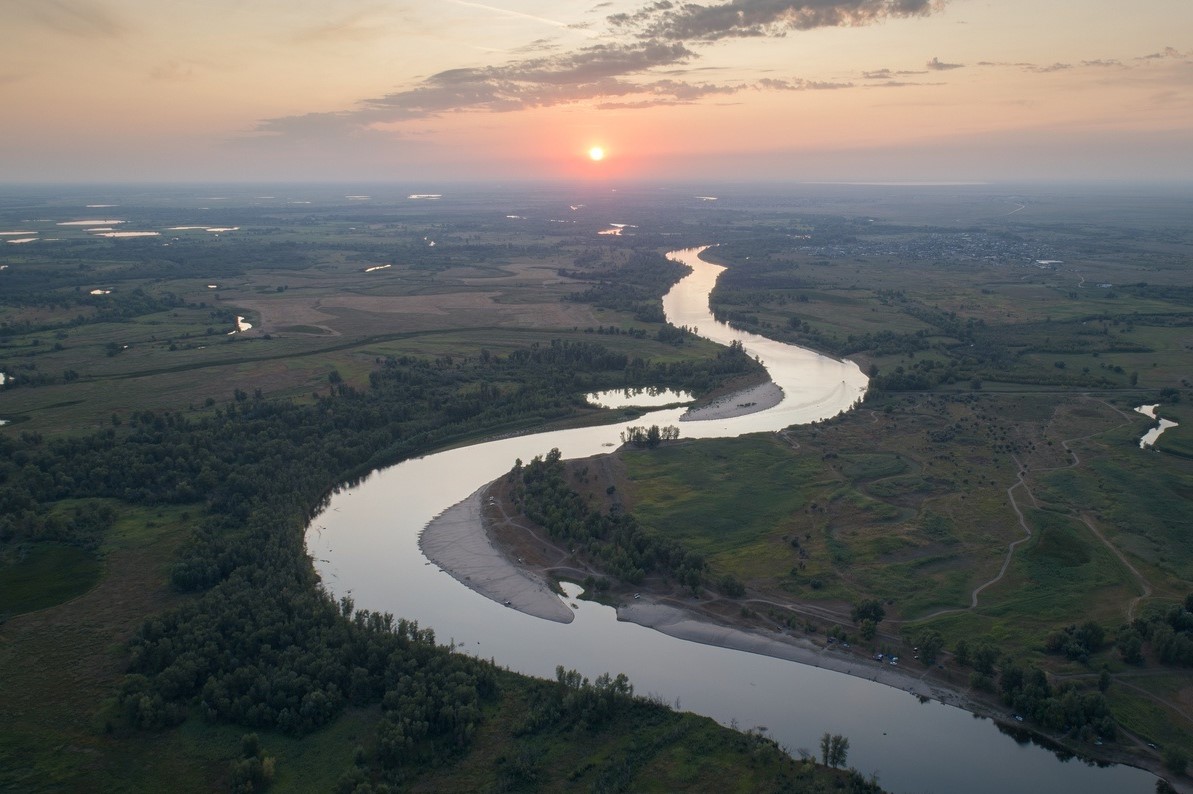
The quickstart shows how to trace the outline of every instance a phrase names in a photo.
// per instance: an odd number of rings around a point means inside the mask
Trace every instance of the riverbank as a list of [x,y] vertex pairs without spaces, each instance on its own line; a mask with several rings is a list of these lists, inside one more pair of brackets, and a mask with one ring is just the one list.
[[[498,497],[496,483],[489,484],[431,521],[420,537],[419,546],[432,561],[471,590],[528,615],[568,624],[575,616],[549,583],[555,580],[581,581],[590,575],[600,578],[600,573],[583,565],[536,530],[510,515],[509,506]],[[619,621],[634,623],[686,641],[787,660],[871,681],[999,722],[1027,737],[1032,731],[1010,720],[1007,710],[997,702],[989,702],[941,679],[935,668],[922,668],[916,663],[893,665],[839,642],[818,643],[806,635],[764,629],[735,621],[731,612],[715,609],[715,599],[699,602],[673,592],[656,591],[644,583],[638,592],[620,591],[604,594],[600,600],[613,603]],[[1138,766],[1141,759],[1123,750],[1104,749],[1103,760]],[[1061,748],[1061,736],[1046,737]],[[1163,774],[1158,764],[1150,764],[1153,774]]]
[[769,409],[781,403],[785,395],[782,388],[770,380],[718,398],[708,404],[690,409],[680,416],[680,422],[719,420],[734,418]]
[[[543,539],[530,531],[529,543],[516,546],[495,538],[498,523],[507,524],[512,520],[486,486],[432,520],[420,536],[419,546],[433,563],[471,590],[523,613],[562,623],[571,623],[574,614],[548,584],[552,575],[583,579],[587,571],[559,563],[567,552],[558,549],[559,559],[530,558],[530,547],[545,549]],[[921,670],[881,663],[832,642],[823,646],[807,638],[785,632],[766,633],[757,629],[732,625],[676,601],[674,597],[643,590],[616,606],[618,620],[635,623],[684,640],[778,658],[835,671],[876,682],[986,716],[1001,717],[979,701],[927,677],[931,670]]]
[[482,514],[482,492],[488,489],[487,485],[433,519],[419,537],[419,547],[428,559],[461,583],[486,597],[529,615],[562,623],[571,623],[574,613],[550,590],[546,575],[526,570],[516,564],[493,543],[485,529]]

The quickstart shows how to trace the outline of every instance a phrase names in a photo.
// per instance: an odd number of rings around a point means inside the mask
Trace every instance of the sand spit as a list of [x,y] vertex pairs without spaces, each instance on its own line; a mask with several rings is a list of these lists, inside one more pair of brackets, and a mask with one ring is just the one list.
[[773,382],[767,382],[722,397],[707,405],[689,409],[680,417],[680,421],[699,421],[720,420],[742,416],[769,409],[779,404],[784,396],[783,389]]
[[618,620],[635,623],[683,640],[768,656],[827,669],[874,681],[922,696],[972,710],[972,704],[963,696],[922,679],[918,672],[878,662],[830,645],[822,647],[805,638],[779,633],[768,635],[762,632],[716,623],[681,608],[651,601],[645,592],[640,599],[617,608]]
[[[805,637],[730,626],[683,607],[658,600],[645,591],[638,598],[617,608],[618,620],[632,622],[684,640],[758,654],[827,669],[874,681],[977,713],[991,714],[990,710],[962,694],[923,677],[924,671],[881,663],[835,645],[820,646]],[[535,617],[567,623],[573,620],[573,612],[547,587],[545,571],[529,570],[506,557],[489,537],[482,501],[487,485],[433,519],[420,536],[419,545],[424,554],[447,573],[478,594]]]
[[419,538],[419,547],[429,559],[463,584],[481,595],[530,615],[563,623],[571,623],[575,615],[549,587],[545,577],[535,575],[516,566],[492,543],[484,529],[481,496],[483,487],[461,502],[447,509],[429,523]]

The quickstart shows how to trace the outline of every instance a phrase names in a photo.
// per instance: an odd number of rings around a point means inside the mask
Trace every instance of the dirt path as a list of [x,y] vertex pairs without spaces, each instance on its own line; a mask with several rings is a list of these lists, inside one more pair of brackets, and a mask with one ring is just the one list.
[[[997,575],[991,579],[975,587],[971,593],[971,602],[969,608],[956,608],[940,610],[905,622],[914,623],[949,614],[953,614],[977,608],[980,593],[1003,579],[1012,561],[1017,548],[1032,539],[1033,535],[1014,492],[1021,489],[1031,501],[1033,507],[1039,508],[1039,503],[1026,478],[1030,470],[1016,456],[1012,455],[1017,467],[1017,481],[1006,489],[1008,499],[1024,536],[1008,544],[1007,554]],[[1128,622],[1133,618],[1139,603],[1151,596],[1153,589],[1149,580],[1129,562],[1123,553],[1098,530],[1088,514],[1083,513],[1076,516],[1107,549],[1112,553],[1135,578],[1142,593],[1128,603],[1126,610]],[[1041,469],[1036,469],[1037,474],[1071,469],[1081,465],[1080,457],[1070,444],[1099,436],[1108,431],[1102,430],[1097,432],[1060,441],[1061,446],[1072,459],[1067,465]],[[1109,429],[1116,429],[1133,420],[1131,416],[1103,400],[1084,394],[1084,398],[1100,403],[1119,414],[1125,421]]]

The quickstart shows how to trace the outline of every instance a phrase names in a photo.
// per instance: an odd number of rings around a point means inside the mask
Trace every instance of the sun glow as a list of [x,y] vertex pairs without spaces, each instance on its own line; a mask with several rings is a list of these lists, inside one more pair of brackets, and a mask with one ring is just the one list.
[[605,152],[603,148],[599,146],[594,146],[588,150],[588,156],[594,162],[603,160],[605,156]]

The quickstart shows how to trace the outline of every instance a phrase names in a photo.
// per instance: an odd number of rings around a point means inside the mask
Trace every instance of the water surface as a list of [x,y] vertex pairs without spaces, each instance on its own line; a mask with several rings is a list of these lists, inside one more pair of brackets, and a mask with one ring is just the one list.
[[[307,530],[307,548],[326,587],[335,595],[351,595],[358,608],[387,611],[434,628],[438,640],[530,675],[553,677],[556,664],[575,669],[592,679],[604,672],[626,672],[640,694],[653,693],[682,708],[748,727],[760,726],[794,754],[802,747],[814,752],[822,732],[842,733],[850,739],[849,763],[868,775],[874,771],[885,788],[899,792],[1080,791],[1093,794],[1154,791],[1154,776],[1128,767],[1094,768],[1073,760],[1065,764],[1038,747],[1018,744],[986,720],[938,702],[922,703],[910,694],[862,678],[777,659],[683,641],[631,623],[618,622],[613,609],[577,600],[575,622],[562,624],[527,616],[474,593],[424,559],[416,539],[431,518],[509,470],[513,464],[558,447],[566,459],[604,452],[628,425],[677,424],[684,407],[651,412],[630,422],[508,438],[403,461],[334,496]],[[682,437],[729,437],[826,419],[855,406],[868,381],[857,365],[736,330],[714,320],[708,309],[708,294],[723,268],[698,260],[699,248],[671,254],[694,270],[663,298],[668,320],[723,344],[739,340],[749,354],[758,356],[785,394],[780,405],[754,414],[727,419],[682,423]]]

